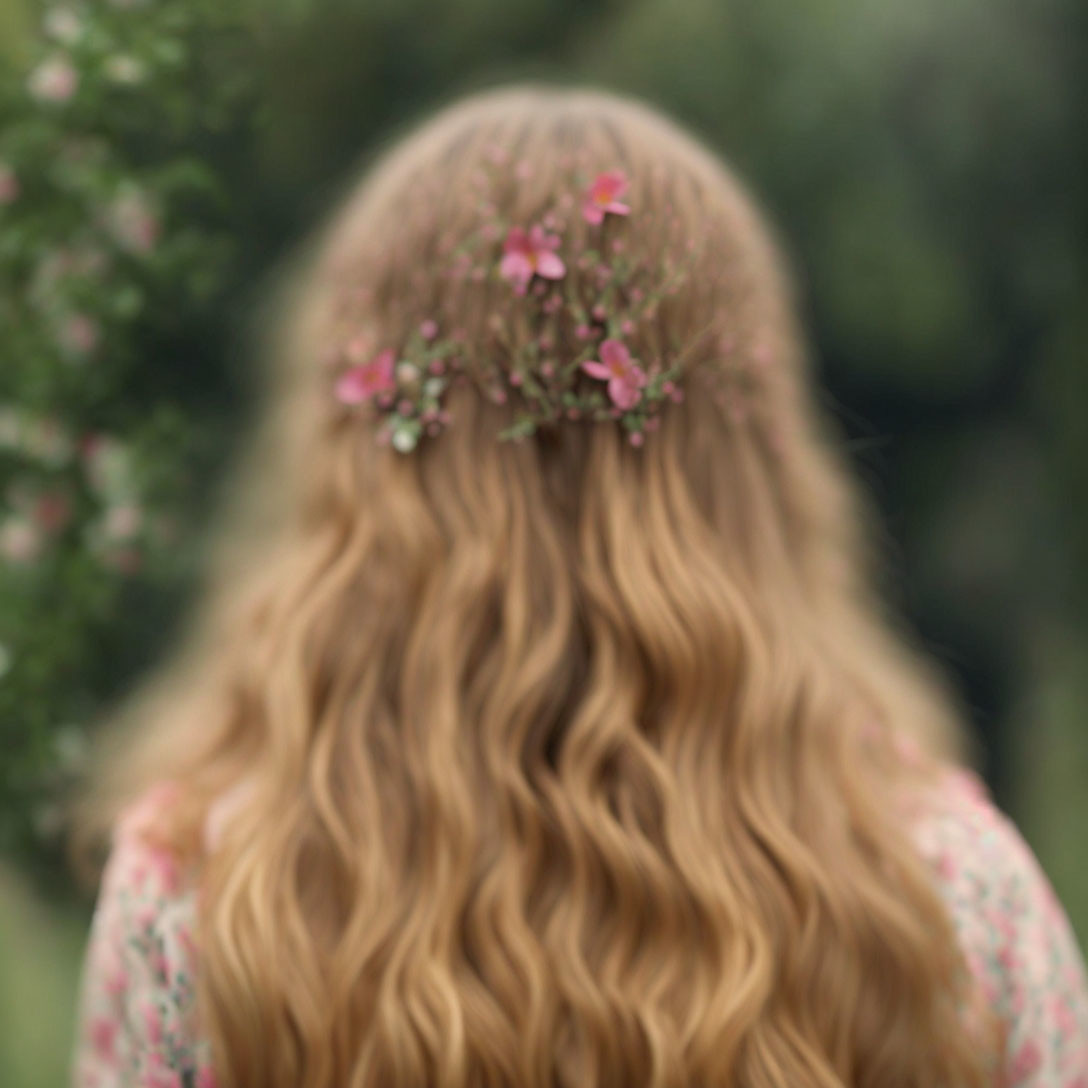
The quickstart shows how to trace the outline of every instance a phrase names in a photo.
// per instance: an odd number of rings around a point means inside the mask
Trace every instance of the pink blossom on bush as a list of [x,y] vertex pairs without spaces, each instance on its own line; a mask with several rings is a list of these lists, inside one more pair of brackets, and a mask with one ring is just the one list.
[[70,522],[72,514],[72,504],[67,495],[59,491],[47,491],[38,496],[34,504],[32,515],[34,521],[40,529],[47,533],[55,533],[60,531]]
[[139,254],[146,254],[155,247],[161,230],[160,223],[146,195],[136,187],[119,194],[106,209],[106,225],[118,244],[128,251]]
[[27,85],[30,92],[37,99],[48,102],[62,103],[71,99],[79,85],[79,74],[71,62],[62,56],[55,56],[40,63],[30,74]]
[[342,375],[336,385],[336,396],[342,403],[353,404],[365,401],[376,394],[395,390],[394,370],[395,352],[391,349],[385,349],[370,361],[353,366]]
[[42,542],[42,535],[39,529],[30,521],[20,517],[13,517],[0,525],[0,557],[11,562],[24,563],[32,561],[40,553]]
[[18,178],[13,169],[6,163],[0,161],[0,205],[12,204],[19,197],[21,190]]
[[97,321],[85,314],[77,313],[68,316],[63,322],[60,333],[60,341],[65,350],[77,356],[85,356],[94,350],[100,339],[100,329]]
[[500,275],[514,284],[516,293],[524,295],[534,274],[552,280],[562,279],[566,271],[564,263],[555,252],[559,244],[558,236],[547,234],[541,225],[534,225],[528,233],[519,227],[511,227],[504,244],[504,254],[500,264]]
[[626,410],[637,404],[641,396],[641,390],[648,382],[646,374],[633,358],[625,345],[620,340],[608,339],[600,344],[600,360],[589,360],[582,363],[582,369],[593,377],[608,381],[608,393],[614,405],[621,410]]
[[607,213],[626,216],[630,211],[630,207],[621,201],[628,188],[628,180],[622,171],[609,171],[600,174],[595,178],[586,194],[583,205],[583,217],[587,223],[600,224]]
[[104,518],[102,527],[104,536],[112,542],[128,541],[138,533],[143,523],[143,514],[140,507],[132,503],[122,503],[109,508]]

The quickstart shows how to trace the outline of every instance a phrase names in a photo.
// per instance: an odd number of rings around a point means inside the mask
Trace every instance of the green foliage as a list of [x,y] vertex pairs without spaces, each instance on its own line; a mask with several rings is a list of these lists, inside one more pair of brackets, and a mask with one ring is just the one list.
[[150,8],[130,3],[58,6],[33,11],[41,31],[28,40],[25,59],[6,68],[0,81],[0,673],[0,849],[28,854],[50,839],[56,817],[51,790],[77,767],[89,719],[146,656],[147,614],[163,620],[190,577],[195,545],[185,515],[213,427],[194,410],[210,393],[226,397],[230,383],[212,373],[223,307],[238,271],[231,212],[238,195],[225,184],[217,149],[247,133],[252,102],[245,75],[213,67],[228,58],[238,23],[213,2],[163,0]]

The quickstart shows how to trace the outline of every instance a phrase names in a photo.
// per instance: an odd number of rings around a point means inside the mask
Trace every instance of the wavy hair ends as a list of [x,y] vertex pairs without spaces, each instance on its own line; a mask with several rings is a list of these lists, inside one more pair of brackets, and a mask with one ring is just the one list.
[[[452,105],[395,145],[348,195],[310,250],[275,342],[276,391],[231,496],[226,539],[185,652],[151,681],[112,732],[76,822],[84,841],[160,774],[165,759],[180,790],[159,831],[200,872],[198,1007],[225,1088],[550,1088],[597,1085],[865,1088],[982,1088],[998,1044],[992,1023],[972,1034],[961,1011],[973,997],[953,929],[895,803],[929,781],[939,756],[959,751],[962,715],[946,682],[879,599],[875,520],[854,485],[834,425],[819,412],[788,275],[769,229],[736,178],[693,137],[645,105],[602,92],[531,87],[485,92]],[[669,216],[711,239],[700,259],[730,268],[727,291],[708,266],[681,295],[665,300],[643,347],[700,340],[685,390],[640,450],[611,425],[573,423],[509,444],[496,440],[510,412],[467,388],[453,389],[454,425],[407,456],[375,444],[371,425],[334,404],[315,360],[340,277],[364,275],[375,304],[366,319],[381,342],[395,342],[427,312],[455,313],[470,338],[481,335],[501,298],[430,274],[436,231],[472,222],[471,175],[497,141],[532,168],[503,198],[512,220],[530,222],[557,178],[553,165],[564,148],[648,182],[628,245],[658,255]],[[722,333],[766,344],[775,363],[754,369],[744,406],[713,396],[704,377],[722,365]],[[213,851],[200,836],[212,799],[243,778],[253,786]],[[441,178],[425,216],[405,204],[419,179]],[[928,754],[909,766],[895,754],[904,735]]]

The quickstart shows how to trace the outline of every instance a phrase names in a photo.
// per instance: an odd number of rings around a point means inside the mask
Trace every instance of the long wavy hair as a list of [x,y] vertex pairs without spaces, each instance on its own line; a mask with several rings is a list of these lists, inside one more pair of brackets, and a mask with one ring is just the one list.
[[[963,752],[963,714],[945,677],[884,600],[879,522],[851,477],[847,445],[815,388],[794,282],[766,220],[733,172],[680,126],[638,102],[598,91],[524,87],[475,94],[444,109],[379,157],[302,252],[269,306],[267,401],[224,503],[224,534],[185,640],[102,734],[95,769],[75,809],[75,842],[102,845],[118,812],[166,774],[180,789],[154,831],[199,878],[199,1009],[221,1083],[230,1088],[826,1086],[983,1086],[993,1053],[963,1026],[970,979],[931,875],[913,848],[900,800]],[[453,424],[408,456],[376,442],[372,423],[334,400],[320,351],[344,282],[366,283],[366,323],[378,342],[396,344],[430,314],[456,315],[469,340],[486,338],[492,313],[512,308],[510,285],[439,275],[440,238],[473,230],[481,213],[472,181],[496,145],[527,165],[500,187],[501,211],[514,222],[533,223],[563,183],[564,157],[627,173],[637,200],[625,238],[636,255],[663,261],[674,228],[706,240],[687,288],[668,297],[634,341],[645,355],[711,326],[766,345],[771,362],[747,368],[743,398],[716,396],[709,378],[729,364],[717,335],[694,344],[682,404],[670,404],[641,449],[611,423],[567,422],[515,443],[496,440],[514,410],[465,386],[452,389]],[[250,783],[213,848],[202,833],[214,800]]]

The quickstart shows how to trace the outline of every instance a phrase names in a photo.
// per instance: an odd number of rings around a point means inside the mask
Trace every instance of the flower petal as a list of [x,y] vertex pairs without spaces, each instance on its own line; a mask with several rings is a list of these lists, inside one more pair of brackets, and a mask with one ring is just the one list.
[[510,251],[502,258],[500,265],[500,276],[518,285],[527,283],[531,277],[533,269],[530,261],[524,252]]
[[529,237],[521,227],[515,226],[510,228],[506,237],[503,248],[505,253],[518,253],[525,254],[529,249]]
[[336,383],[335,391],[337,399],[346,404],[355,404],[366,400],[369,394],[366,381],[365,366],[357,366],[350,369],[344,373]]
[[582,363],[580,368],[592,376],[601,380],[609,380],[612,376],[610,369],[602,363],[596,360],[590,360]]
[[610,338],[603,341],[600,346],[601,360],[610,367],[618,366],[626,369],[631,364],[631,358],[629,350],[619,339]]
[[608,393],[616,407],[626,410],[638,403],[641,395],[639,388],[622,378],[613,377],[610,381],[608,387]]
[[536,271],[538,275],[550,279],[559,279],[563,277],[566,271],[564,263],[553,251],[538,251]]

